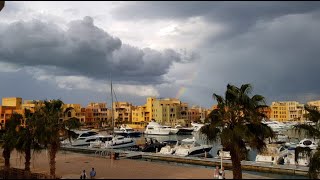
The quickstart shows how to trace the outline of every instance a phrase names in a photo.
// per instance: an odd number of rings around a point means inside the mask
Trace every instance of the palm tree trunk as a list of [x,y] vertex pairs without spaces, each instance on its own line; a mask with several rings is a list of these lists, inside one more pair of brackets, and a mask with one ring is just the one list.
[[241,164],[241,160],[240,153],[238,152],[233,148],[231,148],[230,152],[232,163],[233,179],[242,179],[242,173]]
[[52,143],[49,148],[49,153],[50,163],[49,161],[50,167],[50,174],[54,179],[55,175],[56,165],[56,159],[55,161],[57,150],[58,152],[58,144],[56,143]]
[[4,179],[8,179],[9,177],[10,161],[10,156],[11,152],[8,148],[4,148],[3,152],[3,156],[5,160],[4,175]]
[[25,171],[31,172],[30,171],[30,166],[31,162],[30,164],[31,158],[31,147],[30,146],[26,148],[25,153]]
[[11,151],[9,149],[5,148],[4,148],[3,152],[3,156],[5,160],[5,166],[8,170],[10,167],[10,159]]

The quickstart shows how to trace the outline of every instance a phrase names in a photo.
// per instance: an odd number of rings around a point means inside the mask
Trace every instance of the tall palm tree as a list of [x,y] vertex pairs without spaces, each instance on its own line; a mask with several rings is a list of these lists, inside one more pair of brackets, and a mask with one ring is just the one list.
[[21,124],[21,120],[23,119],[22,115],[17,113],[13,113],[11,117],[5,122],[5,131],[3,135],[3,138],[4,142],[2,146],[3,150],[3,156],[5,160],[5,168],[6,170],[10,168],[10,159],[11,153],[14,149],[17,143],[16,138],[19,131],[19,128]]
[[33,117],[32,125],[34,129],[34,134],[37,141],[38,142],[48,148],[49,153],[50,175],[55,177],[56,163],[55,158],[58,151],[60,147],[60,133],[68,133],[71,129],[80,128],[80,123],[77,118],[71,118],[65,121],[60,118],[71,110],[69,107],[66,111],[63,111],[63,102],[59,99],[57,100],[49,100],[51,101],[44,100],[43,103],[36,107],[36,110],[32,117]]
[[34,127],[32,121],[34,120],[31,111],[27,109],[25,109],[25,113],[26,126],[21,128],[18,134],[17,139],[16,150],[21,153],[24,153],[25,155],[25,170],[30,172],[31,152],[32,148],[35,151],[40,151],[41,149],[37,142],[35,140]]
[[[315,138],[320,138],[320,111],[314,106],[305,105],[305,109],[308,113],[304,116],[309,120],[311,121],[315,124],[299,124],[294,126],[294,129],[299,133],[300,133],[304,132],[307,136]],[[310,149],[305,148],[299,148],[297,154],[301,152],[303,153],[307,153],[311,156],[309,165],[309,169],[308,173],[310,178],[314,179],[318,179],[319,178],[320,170],[320,150],[319,152],[320,147],[318,147],[316,151],[317,152],[312,153],[311,154]]]
[[40,143],[44,145],[48,149],[49,153],[50,175],[54,177],[55,177],[56,163],[56,154],[60,146],[60,133],[62,129],[66,129],[64,125],[60,120],[61,115],[63,114],[62,109],[63,102],[62,101],[58,99],[59,100],[53,100],[49,101],[45,100],[42,105],[41,103],[40,107],[38,107],[33,115],[35,121],[32,123],[35,123],[35,136]]
[[206,120],[210,124],[203,126],[200,130],[201,134],[209,141],[218,141],[219,139],[224,149],[230,150],[230,152],[232,163],[233,178],[238,179],[242,179],[241,160],[245,158],[247,152],[245,143],[252,148],[256,149],[260,152],[263,151],[266,145],[265,140],[266,138],[273,137],[273,130],[260,121],[266,116],[261,112],[261,108],[267,107],[264,101],[264,97],[260,95],[248,96],[252,89],[251,84],[244,84],[239,88],[233,85],[228,84],[227,87],[224,98],[214,93],[213,97],[218,103],[218,108],[211,112]]

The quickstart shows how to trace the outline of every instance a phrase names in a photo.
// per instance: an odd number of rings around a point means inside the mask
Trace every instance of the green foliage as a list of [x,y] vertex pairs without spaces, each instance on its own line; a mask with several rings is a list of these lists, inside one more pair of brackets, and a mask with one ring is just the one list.
[[318,151],[314,153],[311,157],[309,167],[309,178],[314,179],[319,179],[320,167],[320,151]]
[[16,138],[19,132],[20,128],[21,121],[23,118],[21,114],[13,113],[9,120],[5,122],[5,131],[3,135],[3,139],[4,141],[2,145],[3,151],[3,156],[5,160],[5,166],[6,168],[10,167],[10,155],[12,151],[13,151],[17,143],[17,139]]
[[81,124],[78,118],[73,117],[69,119],[64,121],[63,123],[65,124],[66,129],[70,130],[72,129],[76,129],[80,127],[81,125]]
[[210,123],[209,125],[203,126],[200,131],[208,141],[216,141],[220,139],[223,148],[230,150],[231,157],[233,165],[233,172],[234,178],[242,178],[241,171],[241,161],[246,155],[246,146],[245,141],[250,147],[261,151],[266,147],[265,140],[266,138],[273,137],[273,132],[271,128],[261,123],[261,121],[265,116],[260,110],[265,107],[268,107],[265,104],[264,97],[260,95],[249,96],[252,90],[251,84],[244,84],[239,88],[233,85],[228,84],[227,89],[225,93],[225,97],[223,97],[214,93],[213,97],[218,103],[217,108],[210,113],[205,121]]
[[[315,138],[320,138],[320,111],[318,111],[316,107],[307,105],[305,105],[305,109],[308,113],[304,116],[308,119],[307,120],[311,121],[316,124],[315,125],[307,124],[299,124],[294,126],[295,131],[300,134],[303,132],[306,133],[307,136]],[[308,156],[311,156],[310,160],[309,169],[308,173],[310,178],[314,179],[318,179],[319,174],[320,170],[320,154],[319,147],[314,154],[309,148],[297,148],[296,151],[296,155],[297,157],[298,153],[302,153],[306,154],[306,152]]]
[[8,148],[13,150],[16,144],[16,137],[20,129],[21,120],[23,119],[23,118],[21,114],[14,113],[10,118],[10,119],[6,121],[5,127],[5,131],[3,135],[3,141],[4,139],[3,148]]

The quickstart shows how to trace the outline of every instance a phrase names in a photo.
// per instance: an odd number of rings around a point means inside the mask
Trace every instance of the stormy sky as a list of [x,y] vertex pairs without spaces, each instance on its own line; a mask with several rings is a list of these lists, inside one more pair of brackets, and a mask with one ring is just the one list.
[[18,96],[24,99],[47,99],[60,98],[66,103],[79,103],[85,106],[91,101],[106,102],[110,105],[110,79],[112,79],[117,100],[131,102],[136,105],[144,104],[147,96],[168,97],[177,97],[191,105],[200,105],[208,108],[216,102],[212,99],[212,93],[223,94],[228,83],[239,86],[245,83],[253,84],[253,94],[265,95],[268,105],[273,101],[294,100],[304,103],[311,100],[320,100],[320,86],[318,79],[320,75],[320,49],[320,2],[202,2],[93,2],[17,2],[6,2],[6,6],[0,13],[0,97]]

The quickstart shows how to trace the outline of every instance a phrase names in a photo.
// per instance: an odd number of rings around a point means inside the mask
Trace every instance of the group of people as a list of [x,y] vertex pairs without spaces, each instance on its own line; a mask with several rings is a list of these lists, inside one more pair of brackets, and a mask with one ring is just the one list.
[[[96,172],[93,167],[92,170],[90,172],[90,178],[93,179],[94,179],[96,175]],[[83,170],[80,176],[80,179],[87,179],[87,176],[85,170]]]
[[225,176],[224,167],[221,168],[221,170],[219,170],[219,166],[216,166],[216,169],[214,171],[214,179],[225,179]]

